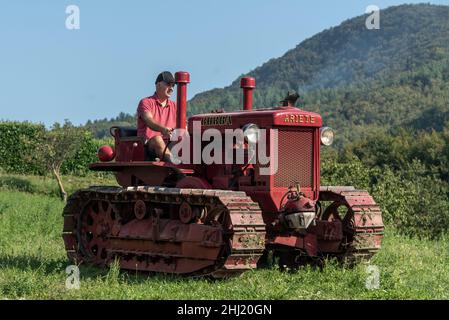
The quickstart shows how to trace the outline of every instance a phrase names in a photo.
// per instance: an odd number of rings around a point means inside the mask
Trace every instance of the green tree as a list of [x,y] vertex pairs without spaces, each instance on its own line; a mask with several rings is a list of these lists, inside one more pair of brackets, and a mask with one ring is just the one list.
[[78,127],[73,126],[70,122],[66,120],[62,127],[59,123],[55,123],[50,130],[45,132],[42,139],[34,142],[35,149],[32,155],[34,161],[41,164],[46,170],[54,176],[58,184],[61,198],[64,202],[67,201],[67,194],[64,188],[61,176],[61,167],[64,161],[74,156],[84,141],[85,133],[83,129]]

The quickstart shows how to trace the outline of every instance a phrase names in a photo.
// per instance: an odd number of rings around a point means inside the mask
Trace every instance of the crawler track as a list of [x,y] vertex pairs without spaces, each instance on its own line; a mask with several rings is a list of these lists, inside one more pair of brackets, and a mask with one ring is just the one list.
[[327,220],[338,219],[342,221],[344,238],[341,247],[342,254],[338,255],[352,262],[357,262],[361,260],[368,260],[376,253],[380,250],[384,232],[384,225],[380,208],[367,191],[354,189],[354,187],[321,187],[320,192],[320,201],[333,201],[324,211],[321,220]]
[[259,205],[255,203],[243,192],[215,190],[186,189],[153,187],[134,187],[125,189],[113,187],[92,187],[77,191],[69,199],[63,213],[64,219],[63,239],[69,259],[75,263],[103,266],[117,258],[122,269],[192,275],[199,276],[209,275],[219,278],[233,276],[255,267],[265,247],[265,229]]

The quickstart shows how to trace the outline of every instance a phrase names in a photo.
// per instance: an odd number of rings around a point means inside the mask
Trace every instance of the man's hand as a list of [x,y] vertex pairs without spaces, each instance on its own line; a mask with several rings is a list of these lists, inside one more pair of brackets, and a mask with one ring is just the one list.
[[164,127],[162,131],[161,130],[162,135],[166,136],[171,137],[171,135],[174,129],[172,128]]

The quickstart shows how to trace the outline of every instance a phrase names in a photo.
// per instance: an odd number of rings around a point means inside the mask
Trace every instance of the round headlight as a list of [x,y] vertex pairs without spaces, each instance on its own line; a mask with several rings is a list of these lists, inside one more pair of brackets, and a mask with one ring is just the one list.
[[255,124],[247,124],[242,128],[244,136],[247,140],[248,142],[253,143],[257,143],[259,140],[260,136],[259,127]]
[[332,144],[334,139],[334,131],[329,127],[324,127],[322,128],[321,129],[321,143],[324,145],[328,146]]

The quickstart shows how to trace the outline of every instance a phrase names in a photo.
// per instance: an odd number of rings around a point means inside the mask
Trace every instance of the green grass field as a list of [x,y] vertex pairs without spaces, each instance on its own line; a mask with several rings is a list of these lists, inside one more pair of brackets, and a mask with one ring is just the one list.
[[[292,273],[282,272],[275,267],[247,272],[242,277],[228,280],[216,281],[162,275],[154,276],[121,272],[114,266],[106,270],[81,267],[81,289],[65,289],[66,276],[65,269],[68,265],[61,236],[63,203],[58,199],[56,186],[53,180],[36,177],[0,175],[0,298],[7,299],[215,299],[412,299],[449,299],[449,239],[445,238],[435,241],[406,238],[395,233],[391,228],[387,229],[383,248],[370,263],[380,269],[380,288],[372,290],[365,289],[365,283],[368,276],[366,264],[352,268],[344,267],[332,261],[327,262],[322,270],[309,266]],[[88,178],[64,177],[69,192],[89,185],[114,184],[114,179],[94,177]]]

